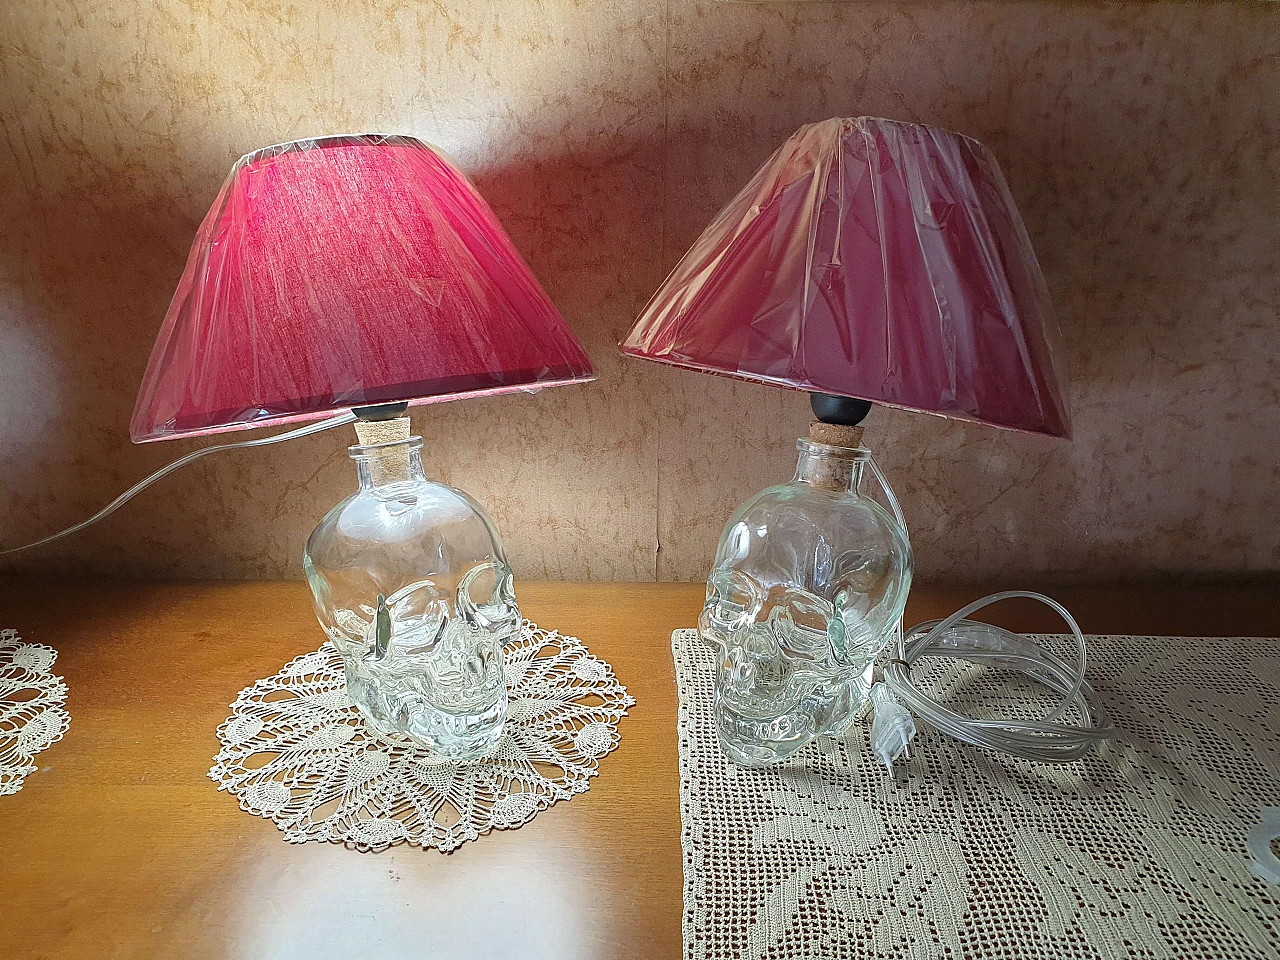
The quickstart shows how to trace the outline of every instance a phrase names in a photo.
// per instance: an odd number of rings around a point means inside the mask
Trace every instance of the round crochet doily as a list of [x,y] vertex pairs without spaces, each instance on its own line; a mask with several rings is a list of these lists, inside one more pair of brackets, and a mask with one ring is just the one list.
[[525,621],[519,637],[503,648],[510,714],[499,746],[490,757],[469,763],[447,762],[404,739],[383,738],[369,729],[347,695],[341,657],[330,643],[289,663],[278,673],[243,690],[232,705],[232,714],[217,730],[222,745],[208,776],[237,797],[243,810],[273,820],[289,842],[336,841],[363,851],[377,851],[401,842],[448,851],[491,830],[519,827],[555,802],[586,791],[600,759],[619,745],[618,721],[634,703],[607,663],[591,655],[580,641]]
[[0,630],[0,796],[17,793],[21,788],[26,775],[36,770],[35,756],[63,737],[71,719],[65,707],[67,688],[62,678],[50,673],[58,653],[48,646],[22,642],[14,629]]

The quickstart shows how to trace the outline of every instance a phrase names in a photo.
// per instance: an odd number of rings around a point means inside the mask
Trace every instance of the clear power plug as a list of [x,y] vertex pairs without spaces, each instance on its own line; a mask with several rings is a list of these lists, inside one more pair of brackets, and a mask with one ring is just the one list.
[[874,715],[870,731],[872,751],[881,759],[892,776],[894,762],[905,755],[909,759],[909,744],[918,731],[911,713],[897,702],[887,685],[881,681],[871,686],[870,697],[873,705]]

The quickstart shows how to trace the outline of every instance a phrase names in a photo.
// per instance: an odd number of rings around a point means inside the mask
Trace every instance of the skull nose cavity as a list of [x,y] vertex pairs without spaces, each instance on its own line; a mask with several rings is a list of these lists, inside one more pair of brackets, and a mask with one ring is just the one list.
[[756,668],[754,664],[745,658],[741,649],[736,649],[731,654],[730,658],[729,681],[737,688],[741,690],[749,690],[755,685],[756,677]]

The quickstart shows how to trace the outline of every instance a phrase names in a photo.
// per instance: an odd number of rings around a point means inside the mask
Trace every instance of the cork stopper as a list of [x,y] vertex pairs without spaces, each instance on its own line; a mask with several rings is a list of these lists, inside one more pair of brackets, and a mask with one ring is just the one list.
[[[392,419],[375,421],[357,420],[354,425],[361,446],[371,446],[408,440],[410,435],[410,417],[398,417]],[[405,447],[387,451],[369,463],[370,477],[375,485],[410,479],[409,449]]]
[[863,426],[849,426],[827,423],[814,419],[810,424],[809,433],[811,441],[831,446],[850,448],[860,448],[863,435]]
[[410,417],[397,417],[392,419],[382,420],[357,420],[354,425],[360,444],[366,446],[407,440],[410,435]]
[[[804,468],[805,479],[814,487],[839,492],[849,488],[853,472],[853,462],[851,458],[836,456],[817,456],[808,458]],[[814,420],[810,425],[810,442],[838,448],[852,449],[860,446],[864,428],[860,426],[846,426]]]

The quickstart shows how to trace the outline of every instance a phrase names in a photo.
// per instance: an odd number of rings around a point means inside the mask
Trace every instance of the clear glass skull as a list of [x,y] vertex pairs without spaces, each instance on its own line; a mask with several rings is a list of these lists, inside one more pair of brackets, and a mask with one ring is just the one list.
[[508,712],[502,647],[522,626],[511,577],[498,534],[480,506],[460,490],[425,479],[421,459],[421,437],[348,448],[359,474],[359,490],[335,506],[319,523],[308,540],[303,563],[321,626],[344,659],[348,693],[377,732],[402,735],[444,757],[465,760],[485,755],[497,745]]
[[[800,438],[797,473],[790,483],[769,488],[748,501],[728,523],[719,545],[699,625],[701,637],[715,648],[719,659],[715,690],[715,713],[720,744],[727,756],[741,765],[758,766],[781,761],[818,736],[843,734],[867,701],[875,658],[898,629],[912,576],[912,552],[893,497],[866,448],[836,447]],[[893,514],[867,493],[868,484],[878,481]]]

